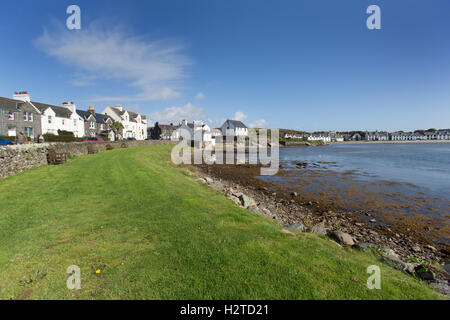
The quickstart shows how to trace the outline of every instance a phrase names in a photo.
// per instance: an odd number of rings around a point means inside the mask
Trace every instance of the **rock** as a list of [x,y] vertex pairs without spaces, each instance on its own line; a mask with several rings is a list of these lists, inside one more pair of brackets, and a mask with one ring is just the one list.
[[326,235],[326,230],[324,222],[320,222],[322,223],[317,224],[311,228],[311,233],[313,233],[317,235]]
[[201,182],[199,183],[205,184],[206,183],[205,179],[201,178],[197,178],[196,181]]
[[295,200],[293,199],[289,201],[291,202],[290,203],[294,204],[295,202]]
[[256,206],[256,205],[255,201],[251,198],[245,195],[246,194],[241,194],[239,198],[243,207],[246,208],[252,207]]
[[334,231],[330,233],[331,238],[332,238],[336,240],[343,245],[352,246],[355,244],[353,239],[349,234],[339,231]]
[[207,183],[211,183],[215,181],[211,178],[209,177],[203,177],[203,178]]
[[434,247],[430,245],[425,245],[424,247],[434,252],[437,252],[437,249]]
[[376,223],[376,219],[371,219],[370,222],[372,223]]
[[300,223],[292,223],[288,224],[283,224],[283,227],[290,229],[292,229],[297,230],[301,232],[305,232],[307,228],[306,227],[306,226]]
[[420,279],[427,281],[434,281],[435,279],[434,274],[431,272],[418,272],[416,273]]
[[404,263],[403,271],[404,271],[410,274],[414,274],[416,269],[416,268],[420,266],[420,264],[416,263]]
[[401,260],[397,253],[393,250],[387,247],[381,248],[383,257],[389,260],[397,262],[401,262]]
[[450,261],[448,262],[444,265],[444,269],[450,276]]
[[282,229],[281,232],[289,235],[295,236],[296,235],[292,232],[286,229]]
[[298,193],[297,192],[293,192],[292,191],[291,196],[297,197],[298,195]]
[[241,206],[241,202],[239,198],[232,195],[230,195],[229,198],[231,200],[237,204],[239,206]]
[[415,252],[422,252],[422,250],[419,245],[414,245],[413,247],[412,245],[412,250]]
[[355,223],[355,225],[359,227],[363,227],[365,225],[362,223]]

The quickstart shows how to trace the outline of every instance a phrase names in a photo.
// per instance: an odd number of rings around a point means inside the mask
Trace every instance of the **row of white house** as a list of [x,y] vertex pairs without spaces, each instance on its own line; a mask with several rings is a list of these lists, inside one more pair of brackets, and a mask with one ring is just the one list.
[[147,117],[125,109],[120,106],[112,107],[108,106],[102,113],[96,113],[91,105],[87,111],[77,110],[76,105],[72,102],[63,102],[61,106],[57,106],[38,102],[32,101],[28,92],[22,92],[17,92],[13,95],[13,99],[3,98],[0,97],[0,134],[6,135],[12,137],[17,136],[19,132],[23,131],[27,137],[35,139],[41,135],[46,134],[51,134],[58,135],[58,131],[63,131],[72,132],[76,138],[97,136],[101,133],[108,133],[110,138],[114,139],[114,135],[110,127],[113,122],[120,122],[124,128],[120,130],[118,139],[134,138],[137,140],[145,140],[147,137]]
[[311,134],[307,133],[303,134],[285,133],[284,138],[289,139],[305,139],[305,138],[309,141],[321,141],[325,143],[334,142],[340,142],[344,141],[344,137],[340,136],[333,132],[328,133]]

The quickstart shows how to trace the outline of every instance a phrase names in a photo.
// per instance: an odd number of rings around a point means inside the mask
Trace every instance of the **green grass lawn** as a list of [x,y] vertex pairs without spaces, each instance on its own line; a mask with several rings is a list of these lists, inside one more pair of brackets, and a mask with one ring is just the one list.
[[[171,146],[151,146],[108,151],[73,159],[64,165],[40,167],[0,181],[0,298],[13,299],[29,294],[27,299],[434,299],[443,297],[413,278],[380,263],[374,257],[349,249],[344,249],[327,239],[308,234],[298,234],[294,237],[280,232],[281,228],[273,221],[238,207],[224,196],[200,184],[183,169],[173,167],[169,162]],[[74,264],[81,268],[81,290],[72,291],[66,288],[67,268]],[[366,267],[374,264],[381,266],[381,290],[368,290]]]

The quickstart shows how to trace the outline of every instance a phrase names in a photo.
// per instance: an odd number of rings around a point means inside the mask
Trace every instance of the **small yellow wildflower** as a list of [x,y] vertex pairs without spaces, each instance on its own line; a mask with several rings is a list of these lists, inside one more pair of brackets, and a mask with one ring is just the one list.
[[100,268],[99,270],[98,268],[95,272],[96,274],[100,274],[101,272]]

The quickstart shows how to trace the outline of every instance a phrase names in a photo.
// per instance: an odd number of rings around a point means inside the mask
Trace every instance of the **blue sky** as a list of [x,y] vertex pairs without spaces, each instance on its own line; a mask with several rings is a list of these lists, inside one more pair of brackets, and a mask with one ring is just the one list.
[[[101,112],[105,106],[120,104],[165,123],[183,118],[206,120],[216,126],[228,118],[243,119],[247,124],[304,130],[380,130],[450,128],[450,4],[448,0],[371,1],[359,0],[258,1],[250,0],[79,1],[29,1],[0,3],[0,96],[11,97],[14,91],[28,90],[33,100],[60,105],[64,101],[74,101],[81,110],[92,104]],[[65,28],[67,6],[75,4],[81,7],[82,29],[70,31]],[[382,30],[368,30],[366,26],[366,9],[371,3],[381,7]]]

